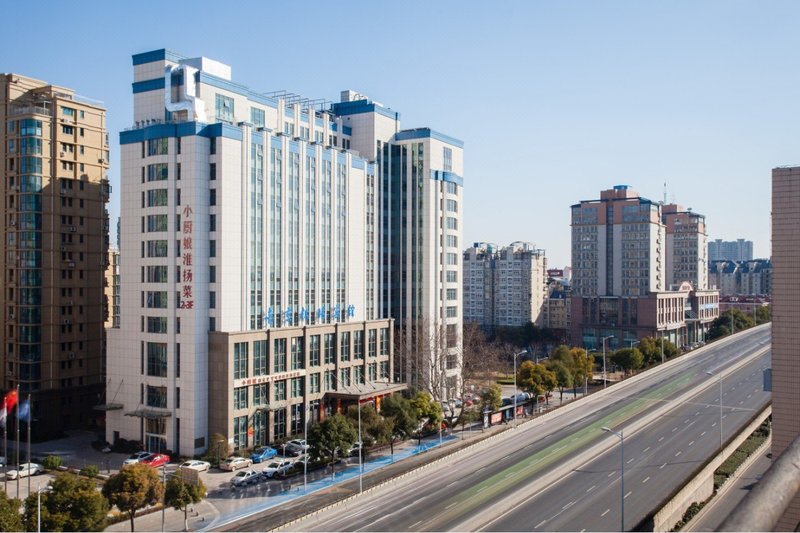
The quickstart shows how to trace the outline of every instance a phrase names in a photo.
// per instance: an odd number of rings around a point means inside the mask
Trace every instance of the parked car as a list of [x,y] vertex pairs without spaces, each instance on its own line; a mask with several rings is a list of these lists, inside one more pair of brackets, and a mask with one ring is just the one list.
[[347,454],[347,455],[351,456],[358,455],[359,451],[360,450],[362,446],[362,442],[358,441],[357,441],[348,449]]
[[141,451],[133,454],[123,461],[123,466],[127,465],[136,464],[149,457],[152,454],[149,452]]
[[304,452],[308,450],[310,446],[307,444],[306,440],[302,439],[295,439],[287,442],[287,447],[291,446],[294,448],[300,448]]
[[179,465],[179,468],[184,469],[200,471],[208,471],[210,468],[210,463],[205,461],[197,460],[189,460]]
[[4,467],[6,464],[6,457],[2,456],[0,456],[0,467]]
[[170,456],[165,454],[155,453],[141,460],[140,463],[155,468],[163,466],[170,462]]
[[219,468],[223,470],[234,471],[238,469],[250,467],[252,464],[252,460],[248,458],[240,457],[230,457],[220,464]]
[[287,474],[291,469],[293,465],[293,462],[288,460],[283,460],[279,461],[271,461],[263,470],[261,474],[267,478],[272,478],[276,476],[283,476]]
[[6,474],[6,479],[14,479],[36,475],[43,473],[45,471],[43,467],[36,463],[22,463],[17,469],[8,471]]
[[263,461],[269,460],[277,455],[277,450],[269,446],[263,446],[254,450],[250,457],[253,463],[260,463]]
[[236,473],[234,477],[231,480],[231,486],[234,488],[244,486],[249,484],[256,483],[259,479],[259,475],[256,471],[252,470],[243,470]]

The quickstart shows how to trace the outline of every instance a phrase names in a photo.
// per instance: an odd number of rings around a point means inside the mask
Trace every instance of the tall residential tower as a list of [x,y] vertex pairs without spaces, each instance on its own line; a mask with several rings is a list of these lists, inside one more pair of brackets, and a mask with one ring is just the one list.
[[98,413],[92,410],[104,391],[103,342],[104,317],[103,290],[108,242],[108,220],[105,207],[110,191],[107,175],[109,157],[105,110],[98,102],[77,96],[72,90],[15,74],[1,74],[0,79],[0,158],[3,162],[3,178],[0,188],[3,198],[3,235],[0,258],[4,281],[0,304],[4,318],[2,380],[4,389],[19,387],[20,397],[32,396],[34,422],[32,431],[42,436],[59,434],[63,429],[94,424]]

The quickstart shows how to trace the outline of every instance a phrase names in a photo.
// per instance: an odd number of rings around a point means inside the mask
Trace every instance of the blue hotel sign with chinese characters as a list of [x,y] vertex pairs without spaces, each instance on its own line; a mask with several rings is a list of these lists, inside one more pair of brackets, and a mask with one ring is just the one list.
[[[336,304],[335,306],[321,306],[316,311],[316,323],[337,322],[342,322],[355,316],[355,306],[351,304],[345,307]],[[288,307],[282,314],[282,326],[296,326],[308,324],[311,316],[308,309],[304,306],[297,314],[297,319],[295,324],[295,312],[292,307]],[[270,306],[263,320],[263,327],[266,329],[275,327],[276,323],[276,314]],[[330,313],[328,321],[325,320]]]

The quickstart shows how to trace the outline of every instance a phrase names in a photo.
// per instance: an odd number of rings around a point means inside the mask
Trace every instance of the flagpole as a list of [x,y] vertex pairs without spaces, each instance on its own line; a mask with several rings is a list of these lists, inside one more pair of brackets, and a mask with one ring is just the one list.
[[7,438],[8,428],[8,413],[7,404],[4,396],[3,403],[3,408],[6,412],[6,418],[4,421],[3,431],[4,435],[4,456],[5,460],[4,471],[4,492],[8,495],[7,484],[8,460]]
[[[17,400],[17,410],[15,418],[17,420],[16,425],[16,440],[15,453],[17,473],[16,480],[16,484],[17,492],[16,494],[17,498],[20,498],[19,480],[20,480],[20,463],[19,459],[20,437],[20,432],[19,407],[19,400]],[[16,395],[18,399],[19,386],[18,384],[16,388]]]
[[[27,463],[31,463],[31,429],[32,417],[31,394],[29,393],[27,397],[28,406],[27,411],[26,417],[27,433]],[[28,475],[28,494],[31,495],[31,475]]]

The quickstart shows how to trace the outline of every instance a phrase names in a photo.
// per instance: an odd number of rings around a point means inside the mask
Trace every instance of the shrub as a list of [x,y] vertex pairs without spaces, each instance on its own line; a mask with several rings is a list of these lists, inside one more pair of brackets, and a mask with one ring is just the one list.
[[60,456],[49,455],[41,462],[45,469],[50,470],[54,470],[61,466],[62,466],[63,462]]
[[88,465],[80,470],[79,474],[91,478],[95,478],[99,473],[99,468],[95,465]]

